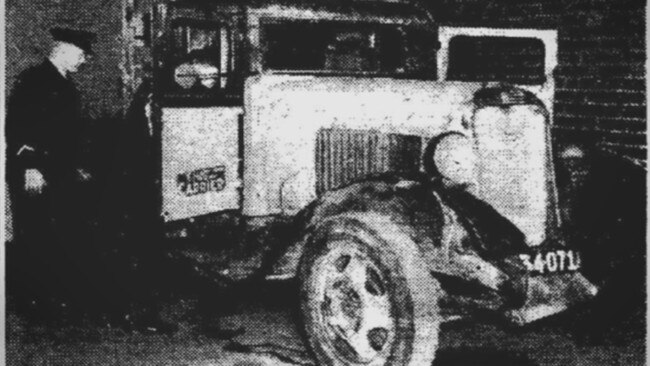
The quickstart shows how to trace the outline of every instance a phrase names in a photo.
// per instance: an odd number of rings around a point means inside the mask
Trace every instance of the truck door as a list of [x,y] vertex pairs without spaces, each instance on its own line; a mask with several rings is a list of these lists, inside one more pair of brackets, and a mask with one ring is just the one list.
[[162,215],[166,221],[174,221],[227,210],[240,209],[240,173],[239,169],[240,149],[240,124],[242,108],[233,85],[232,74],[233,64],[231,26],[226,22],[220,19],[196,21],[180,18],[170,22],[166,48],[159,56],[156,78],[157,87],[160,91],[161,121],[161,165]]
[[240,199],[240,182],[238,168],[239,159],[238,132],[238,124],[241,108],[230,107],[174,108],[162,109],[162,176],[163,214],[166,221],[172,221],[227,210],[239,209]]

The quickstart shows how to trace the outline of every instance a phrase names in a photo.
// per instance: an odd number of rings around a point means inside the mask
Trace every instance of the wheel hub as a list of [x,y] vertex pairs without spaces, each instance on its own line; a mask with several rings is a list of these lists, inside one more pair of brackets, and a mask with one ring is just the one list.
[[347,243],[342,251],[330,251],[319,270],[321,289],[320,315],[328,343],[335,349],[337,354],[354,363],[367,363],[386,354],[394,336],[394,324],[391,314],[391,306],[386,284],[377,266],[365,255],[359,251],[350,249],[351,245]]
[[331,296],[333,296],[335,305],[333,315],[344,319],[350,323],[358,323],[361,319],[363,315],[363,304],[360,296],[352,286],[352,284],[346,281],[347,282],[341,284],[330,292]]

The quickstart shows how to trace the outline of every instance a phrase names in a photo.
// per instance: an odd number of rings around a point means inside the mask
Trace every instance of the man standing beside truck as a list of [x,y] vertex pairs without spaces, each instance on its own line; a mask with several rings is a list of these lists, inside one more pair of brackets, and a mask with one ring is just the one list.
[[18,299],[18,304],[30,307],[36,317],[54,318],[65,307],[78,302],[80,294],[78,287],[90,288],[86,276],[80,276],[79,272],[92,267],[91,260],[86,254],[93,252],[88,241],[89,228],[81,223],[86,219],[90,201],[83,195],[91,176],[82,166],[80,158],[81,137],[80,98],[76,87],[70,79],[70,74],[75,73],[92,53],[91,47],[96,38],[95,34],[85,31],[55,27],[51,32],[54,43],[48,58],[41,63],[22,72],[18,77],[7,107],[6,131],[7,151],[7,182],[12,203],[15,238],[15,250],[8,250],[17,256],[9,262],[8,285]]
[[[133,282],[142,283],[141,277],[154,276],[150,271],[136,276],[120,272],[97,239],[97,231],[91,221],[99,221],[99,201],[104,194],[82,166],[82,130],[79,94],[69,75],[78,71],[92,51],[91,47],[96,37],[93,33],[65,28],[51,29],[54,44],[48,58],[40,64],[25,71],[20,74],[8,103],[6,132],[7,146],[7,181],[12,204],[15,239],[9,250],[8,288],[10,294],[16,299],[19,310],[27,311],[29,319],[49,322],[62,319],[81,321],[85,314],[102,323],[107,321],[126,328],[160,332],[174,331],[175,327],[160,320],[154,300],[142,285],[138,290],[143,293],[137,300],[144,309],[134,312],[129,309],[131,300],[129,284]],[[155,202],[138,199],[138,206],[154,207]],[[144,175],[137,181],[148,181],[149,176]]]

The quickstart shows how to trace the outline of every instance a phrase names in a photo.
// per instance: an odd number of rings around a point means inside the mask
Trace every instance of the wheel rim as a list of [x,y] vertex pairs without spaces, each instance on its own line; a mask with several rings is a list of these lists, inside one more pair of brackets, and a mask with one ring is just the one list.
[[391,315],[392,308],[388,285],[377,265],[368,255],[356,248],[357,243],[350,241],[337,241],[328,244],[329,251],[314,263],[315,289],[312,300],[318,305],[314,308],[322,344],[331,352],[346,361],[359,364],[367,364],[379,359],[384,359],[389,355],[395,334],[396,323]]

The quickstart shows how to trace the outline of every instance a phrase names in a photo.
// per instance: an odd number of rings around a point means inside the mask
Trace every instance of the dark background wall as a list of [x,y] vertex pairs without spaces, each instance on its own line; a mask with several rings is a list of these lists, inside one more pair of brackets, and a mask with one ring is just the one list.
[[[645,1],[636,0],[424,0],[442,24],[469,26],[517,27],[559,29],[559,66],[556,72],[555,138],[560,140],[587,139],[598,142],[600,147],[643,161],[646,155],[645,36]],[[124,84],[133,85],[126,70],[132,67],[122,45],[123,36],[130,25],[124,25],[126,8],[138,7],[142,0],[34,0],[30,1],[6,0],[6,39],[8,92],[16,74],[27,66],[39,61],[47,48],[49,37],[47,30],[52,26],[61,25],[90,29],[98,33],[97,56],[77,78],[84,97],[87,117],[95,119],[113,115],[121,111],[124,101]]]
[[97,33],[98,37],[94,48],[96,55],[93,60],[85,65],[83,70],[74,77],[81,91],[85,115],[93,119],[103,118],[120,112],[122,106],[119,102],[122,91],[122,73],[120,67],[122,56],[121,46],[122,24],[122,0],[7,0],[5,5],[6,65],[6,84],[5,89],[8,94],[18,73],[29,66],[40,62],[47,54],[51,41],[49,29],[56,26],[62,26],[80,29],[86,29]]
[[[94,48],[96,55],[74,79],[81,91],[84,117],[89,121],[88,135],[105,135],[105,131],[114,130],[122,110],[122,76],[121,63],[122,57],[123,10],[122,0],[5,0],[5,49],[6,53],[5,66],[6,76],[5,91],[8,96],[19,72],[32,65],[39,63],[46,57],[51,45],[50,28],[58,26],[62,26],[93,31],[98,35]],[[12,237],[11,210],[9,200],[5,206],[6,219],[5,224],[5,240],[10,241]]]
[[447,25],[540,28],[559,29],[559,65],[555,75],[556,83],[554,137],[559,141],[586,140],[597,143],[599,147],[636,160],[644,165],[646,158],[646,129],[645,26],[646,2],[641,0],[522,0],[518,1],[500,0],[441,0],[429,2],[440,22]]

